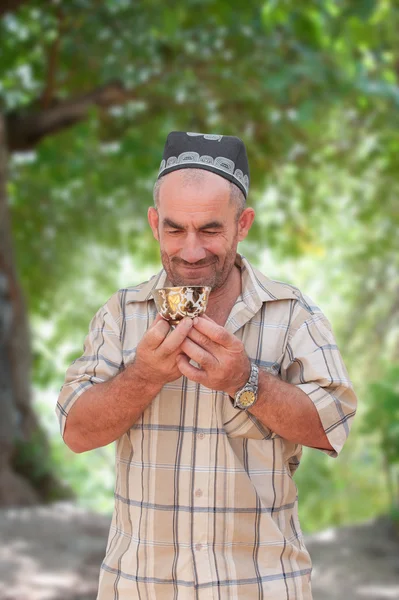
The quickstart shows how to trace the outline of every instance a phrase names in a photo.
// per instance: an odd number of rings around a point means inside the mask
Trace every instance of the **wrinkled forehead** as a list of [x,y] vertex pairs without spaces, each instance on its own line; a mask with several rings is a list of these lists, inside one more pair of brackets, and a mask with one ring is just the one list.
[[218,228],[230,228],[234,222],[235,212],[230,200],[230,189],[229,182],[218,176],[208,172],[202,177],[196,174],[191,178],[184,177],[181,172],[175,171],[165,176],[160,191],[158,204],[159,224],[163,227],[177,227],[192,230],[200,230],[210,226]]

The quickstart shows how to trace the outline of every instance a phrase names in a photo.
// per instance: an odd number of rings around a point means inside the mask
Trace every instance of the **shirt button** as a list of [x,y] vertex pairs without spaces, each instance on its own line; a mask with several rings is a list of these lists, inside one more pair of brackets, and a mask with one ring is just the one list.
[[200,439],[204,439],[205,435],[203,432],[199,432],[198,434],[198,438]]
[[203,493],[201,489],[197,489],[195,492],[195,496],[197,497],[201,497],[203,494]]
[[202,545],[199,543],[198,542],[195,546],[195,550],[198,551],[200,551],[202,549]]

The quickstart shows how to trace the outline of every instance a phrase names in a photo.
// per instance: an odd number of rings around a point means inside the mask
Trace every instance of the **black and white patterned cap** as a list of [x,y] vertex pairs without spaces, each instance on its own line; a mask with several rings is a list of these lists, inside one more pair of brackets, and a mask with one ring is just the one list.
[[237,185],[247,199],[249,187],[249,168],[245,145],[240,138],[233,136],[174,131],[168,134],[164,149],[163,156],[157,179],[173,171],[185,168],[198,168],[214,172]]

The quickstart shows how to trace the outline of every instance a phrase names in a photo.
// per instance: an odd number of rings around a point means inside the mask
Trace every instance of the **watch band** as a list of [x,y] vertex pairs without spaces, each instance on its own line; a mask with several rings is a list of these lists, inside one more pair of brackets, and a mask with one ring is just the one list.
[[[259,368],[255,363],[251,361],[251,369],[249,378],[245,385],[239,390],[235,394],[234,398],[235,399],[231,398],[234,408],[237,408],[241,410],[245,410],[254,404],[257,400],[258,392],[258,388]],[[248,404],[248,393],[252,394],[253,398]]]
[[251,362],[251,370],[249,379],[248,383],[252,386],[257,388],[258,386],[259,369],[257,365],[255,363]]

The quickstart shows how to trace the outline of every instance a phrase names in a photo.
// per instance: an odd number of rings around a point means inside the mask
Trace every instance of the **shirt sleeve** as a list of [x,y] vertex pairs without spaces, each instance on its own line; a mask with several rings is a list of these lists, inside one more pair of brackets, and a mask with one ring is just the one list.
[[330,443],[334,450],[319,449],[333,457],[337,457],[342,449],[349,434],[350,428],[357,409],[357,398],[336,342],[328,319],[320,311],[312,314],[307,313],[306,317],[292,335],[287,344],[281,367],[281,375],[284,380],[300,388],[307,394],[314,404],[318,412],[323,428]]
[[122,347],[120,339],[120,331],[115,319],[111,312],[112,301],[108,301],[105,305],[100,308],[89,323],[89,331],[84,341],[83,354],[72,363],[67,370],[64,383],[61,388],[56,407],[56,413],[59,420],[61,435],[64,436],[66,420],[70,410],[81,394],[95,384],[107,381],[118,373],[123,364]]

